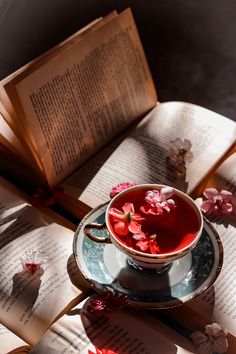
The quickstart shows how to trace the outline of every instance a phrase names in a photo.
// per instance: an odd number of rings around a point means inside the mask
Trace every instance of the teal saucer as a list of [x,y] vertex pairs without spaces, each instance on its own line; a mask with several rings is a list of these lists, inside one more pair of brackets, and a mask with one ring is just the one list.
[[[86,223],[103,223],[107,204],[104,204],[94,209],[82,220],[77,229],[74,237],[73,246],[73,250],[76,261],[81,272],[84,277],[97,292],[102,293],[106,291],[110,291],[115,294],[126,296],[126,300],[127,306],[138,308],[153,309],[169,308],[178,306],[197,297],[213,285],[221,270],[223,261],[223,248],[219,236],[212,226],[205,219],[203,232],[197,246],[185,256],[173,262],[169,270],[161,274],[157,274],[154,270],[142,270],[135,268],[127,262],[127,257],[112,244],[105,244],[97,243],[84,236],[83,228]],[[102,231],[96,231],[97,234],[102,236]]]

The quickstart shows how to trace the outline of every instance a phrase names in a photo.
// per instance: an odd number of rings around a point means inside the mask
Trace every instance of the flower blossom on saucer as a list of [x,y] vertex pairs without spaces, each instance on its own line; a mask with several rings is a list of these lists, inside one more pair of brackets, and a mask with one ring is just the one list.
[[145,219],[140,215],[136,213],[135,213],[133,204],[131,203],[125,203],[123,207],[122,206],[123,212],[115,208],[111,208],[109,211],[110,216],[111,214],[112,222],[114,223],[113,228],[114,226],[114,231],[119,235],[125,236],[126,235],[130,232],[134,234],[139,233],[141,229],[141,225],[139,222]]
[[216,323],[212,323],[212,324],[205,326],[205,328],[204,332],[202,331],[196,331],[191,334],[191,336],[192,340],[198,351],[197,353],[200,354],[210,354],[215,353],[222,354],[226,352],[228,348],[227,332],[224,330],[222,326]]
[[169,187],[164,187],[159,190],[155,190],[149,191],[146,192],[145,200],[147,204],[140,207],[140,209],[143,213],[147,214],[151,214],[158,215],[163,214],[164,210],[168,212],[170,212],[171,208],[176,205],[175,204],[174,200],[170,198],[173,194],[173,189]]
[[214,188],[208,188],[203,192],[203,197],[204,195],[205,199],[200,206],[201,210],[205,213],[214,216],[219,216],[232,213],[233,209],[233,194],[227,190],[223,190],[219,191],[218,189]]
[[118,354],[117,352],[111,351],[113,350],[102,348],[104,349],[100,349],[95,346],[94,349],[95,347],[95,352],[89,349],[88,350],[88,354]]
[[36,272],[36,271],[40,269],[43,270],[43,266],[44,266],[46,262],[46,258],[44,254],[42,252],[30,249],[27,249],[24,254],[21,258],[21,262],[22,264],[23,270],[28,271],[32,274]]
[[186,164],[192,162],[193,158],[193,153],[189,150],[191,150],[192,144],[190,140],[189,139],[185,139],[183,140],[179,138],[174,139],[176,140],[171,141],[169,153],[168,158],[172,165],[178,168],[180,167],[181,168],[186,166]]
[[107,312],[123,308],[125,306],[127,297],[123,295],[115,294],[110,291],[107,291],[102,294],[90,299],[90,302],[88,306],[88,311],[97,313],[102,312]]
[[123,182],[119,184],[112,188],[112,189],[110,193],[110,197],[112,198],[124,190],[128,188],[136,185],[136,183]]

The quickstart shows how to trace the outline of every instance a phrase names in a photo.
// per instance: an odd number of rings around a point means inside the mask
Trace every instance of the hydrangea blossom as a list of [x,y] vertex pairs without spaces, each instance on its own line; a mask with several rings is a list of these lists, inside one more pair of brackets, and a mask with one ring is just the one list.
[[216,323],[212,323],[212,324],[205,326],[204,332],[202,331],[196,331],[191,334],[191,336],[192,340],[198,351],[197,353],[200,354],[210,354],[215,353],[222,354],[226,352],[228,348],[227,332],[224,330],[222,326]]

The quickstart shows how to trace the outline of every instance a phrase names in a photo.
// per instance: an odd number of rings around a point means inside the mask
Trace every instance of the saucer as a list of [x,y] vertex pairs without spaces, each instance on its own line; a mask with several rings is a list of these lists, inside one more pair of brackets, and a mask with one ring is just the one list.
[[[202,235],[196,247],[186,255],[172,263],[168,271],[158,275],[155,270],[138,269],[134,267],[127,262],[127,256],[121,252],[112,244],[97,243],[84,236],[83,230],[83,226],[88,223],[104,223],[105,214],[107,203],[94,209],[82,220],[77,229],[74,237],[73,246],[73,250],[76,261],[81,272],[84,277],[97,292],[102,293],[105,291],[110,291],[115,294],[126,296],[126,305],[134,308],[157,309],[175,307],[194,299],[206,290],[213,285],[220,272],[223,261],[223,248],[219,236],[212,226],[205,219]],[[104,237],[104,232],[95,230],[96,234]]]

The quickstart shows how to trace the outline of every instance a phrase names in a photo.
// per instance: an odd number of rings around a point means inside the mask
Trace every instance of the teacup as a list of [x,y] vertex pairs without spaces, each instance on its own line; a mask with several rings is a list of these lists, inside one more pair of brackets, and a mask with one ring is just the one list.
[[[111,243],[127,256],[128,263],[135,267],[142,269],[147,268],[155,268],[157,272],[162,272],[168,269],[172,262],[182,257],[192,250],[197,244],[201,235],[203,227],[203,218],[199,207],[188,195],[175,188],[159,184],[141,184],[129,188],[121,192],[112,199],[109,203],[106,210],[104,224],[88,224],[84,226],[84,234],[94,241],[102,243],[106,242]],[[101,237],[93,233],[92,229],[98,229],[106,232],[106,237]]]

